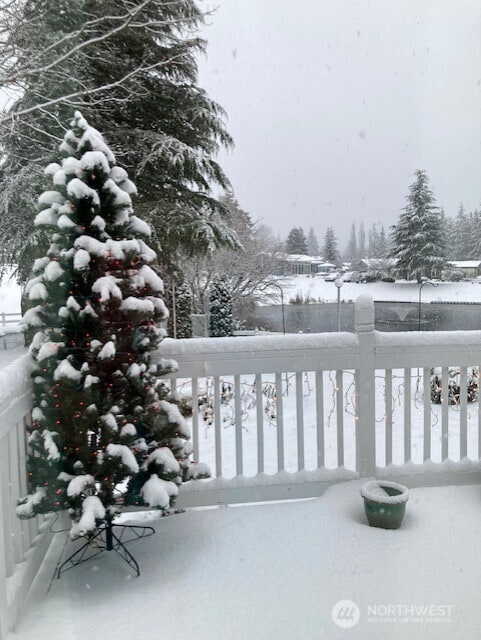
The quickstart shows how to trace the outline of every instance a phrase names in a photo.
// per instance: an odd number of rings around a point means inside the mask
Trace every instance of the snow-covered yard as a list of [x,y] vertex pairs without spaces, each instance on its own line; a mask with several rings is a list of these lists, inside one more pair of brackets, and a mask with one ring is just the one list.
[[[419,286],[417,282],[398,281],[391,283],[378,281],[371,283],[344,283],[340,290],[341,301],[354,301],[360,294],[368,294],[376,301],[419,302]],[[337,288],[333,282],[325,282],[323,278],[318,276],[297,275],[283,278],[278,280],[283,290],[285,302],[299,293],[304,297],[309,296],[316,301],[327,302],[337,302]],[[422,302],[456,302],[481,303],[481,283],[476,281],[465,281],[463,282],[442,282],[436,283],[437,286],[424,286],[422,292]]]
[[[368,527],[359,493],[362,481],[352,481],[331,487],[321,498],[306,501],[196,510],[153,522],[156,536],[133,542],[130,546],[141,566],[141,576],[134,579],[115,553],[107,553],[51,581],[56,565],[48,557],[37,579],[19,624],[8,640],[67,640],[116,638],[122,640],[139,637],[139,628],[144,639],[175,638],[250,640],[317,640],[324,638],[435,640],[478,637],[481,621],[478,584],[481,564],[477,531],[481,528],[481,487],[473,486],[412,489],[402,529],[390,531]],[[345,599],[353,602],[334,609],[337,622],[333,622],[333,606]],[[150,522],[151,516],[146,513],[143,522]]]

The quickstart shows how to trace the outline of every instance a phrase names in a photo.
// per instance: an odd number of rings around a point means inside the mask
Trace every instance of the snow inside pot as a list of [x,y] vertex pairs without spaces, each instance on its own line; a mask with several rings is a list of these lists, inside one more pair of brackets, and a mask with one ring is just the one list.
[[361,494],[364,499],[365,512],[370,526],[388,529],[395,529],[399,528],[402,522],[405,512],[406,503],[409,497],[408,488],[398,483],[385,480],[372,480],[365,483],[361,488]]

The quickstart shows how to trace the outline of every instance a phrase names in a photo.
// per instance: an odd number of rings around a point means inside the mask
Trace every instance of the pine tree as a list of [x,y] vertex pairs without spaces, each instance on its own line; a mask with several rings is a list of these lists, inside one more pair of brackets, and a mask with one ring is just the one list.
[[208,474],[206,467],[190,463],[189,430],[177,407],[168,401],[168,389],[158,378],[169,371],[161,364],[152,363],[151,354],[166,332],[158,326],[168,315],[162,298],[163,284],[155,268],[155,252],[147,245],[151,228],[133,213],[131,196],[137,192],[126,171],[115,164],[115,158],[98,131],[90,126],[78,111],[61,146],[62,164],[49,164],[44,172],[52,185],[38,199],[40,210],[34,222],[53,239],[45,257],[36,260],[26,291],[32,307],[25,313],[24,324],[37,330],[30,349],[34,362],[34,402],[29,461],[29,492],[16,511],[24,519],[45,512],[68,509],[72,519],[71,538],[92,535],[99,524],[110,523],[119,511],[119,486],[128,480],[124,501],[167,511],[173,506],[181,482]]
[[286,253],[291,254],[307,255],[308,248],[307,247],[307,239],[303,230],[301,227],[293,227],[289,233],[286,240]]
[[381,259],[385,258],[387,256],[388,250],[386,234],[384,226],[381,225],[380,231],[375,223],[373,223],[368,233],[368,248],[367,252],[368,258]]
[[379,236],[379,258],[386,258],[389,253],[389,242],[384,225],[381,225],[381,230]]
[[389,256],[397,260],[396,269],[405,278],[415,277],[419,283],[423,277],[431,277],[439,273],[446,261],[445,257],[446,251],[442,217],[438,208],[431,190],[426,172],[418,169],[415,173],[415,179],[411,186],[407,199],[407,204],[399,218],[398,224],[392,228],[392,249]]
[[322,252],[323,257],[325,261],[335,264],[339,261],[339,254],[338,250],[337,241],[332,227],[328,227],[325,234],[323,247]]
[[479,210],[475,210],[469,217],[471,229],[470,241],[468,245],[467,259],[478,260],[481,253],[481,213]]
[[0,122],[3,161],[0,170],[0,238],[1,264],[18,263],[21,279],[28,276],[34,258],[42,255],[49,241],[28,215],[32,209],[42,181],[43,161],[55,153],[64,133],[63,124],[78,107],[93,127],[102,128],[112,147],[139,188],[137,211],[153,228],[152,245],[157,251],[157,242],[162,238],[161,262],[166,265],[176,261],[180,246],[189,255],[208,252],[224,245],[233,246],[237,241],[228,226],[228,212],[212,190],[219,194],[230,185],[215,156],[220,147],[231,147],[232,141],[223,122],[226,113],[198,86],[197,58],[207,44],[195,34],[204,23],[204,14],[194,0],[134,2],[127,0],[83,0],[77,3],[66,0],[16,0],[1,8],[0,29],[8,38],[2,49],[0,85],[8,95],[22,95]]
[[345,257],[347,261],[354,265],[360,260],[359,251],[357,240],[356,228],[355,223],[352,223],[348,245],[345,253]]
[[314,231],[313,227],[310,227],[307,238],[307,255],[312,256],[316,256],[316,257],[320,255],[320,248],[319,243]]
[[465,248],[465,244],[463,236],[463,230],[465,226],[467,217],[462,203],[461,203],[452,226],[453,233],[451,241],[451,259],[456,260],[460,260],[462,255],[466,255]]
[[214,281],[211,287],[209,299],[210,314],[209,315],[209,335],[212,337],[226,337],[232,335],[234,326],[232,308],[232,297],[227,284],[223,278]]
[[359,234],[359,256],[361,260],[365,258],[367,253],[366,246],[366,235],[363,222],[361,221],[360,225]]

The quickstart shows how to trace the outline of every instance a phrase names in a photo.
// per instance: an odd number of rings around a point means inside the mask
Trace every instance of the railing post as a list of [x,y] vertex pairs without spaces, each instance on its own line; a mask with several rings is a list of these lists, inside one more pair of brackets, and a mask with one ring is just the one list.
[[356,373],[356,469],[361,476],[374,476],[376,471],[375,412],[375,363],[374,302],[370,296],[362,294],[355,301],[355,330],[358,338],[359,348],[359,368]]

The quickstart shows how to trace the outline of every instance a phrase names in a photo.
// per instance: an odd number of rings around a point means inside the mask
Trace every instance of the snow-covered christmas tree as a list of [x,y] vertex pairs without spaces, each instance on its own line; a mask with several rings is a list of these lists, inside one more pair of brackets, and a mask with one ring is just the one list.
[[232,308],[232,297],[227,282],[223,277],[214,281],[211,287],[209,298],[209,309],[210,313],[209,320],[209,335],[212,337],[223,337],[232,336],[234,327]]
[[53,185],[39,197],[39,211],[34,224],[51,234],[52,243],[46,256],[35,261],[34,273],[25,290],[32,307],[24,315],[25,326],[36,331],[30,350],[34,360],[34,402],[28,466],[29,492],[16,511],[24,519],[45,512],[68,509],[73,522],[70,537],[91,536],[101,524],[110,523],[124,503],[144,505],[167,512],[173,507],[181,482],[210,475],[207,466],[190,461],[189,429],[175,404],[169,401],[168,389],[159,379],[169,368],[151,361],[151,353],[166,334],[161,325],[168,316],[162,297],[163,283],[155,269],[156,254],[148,245],[150,227],[133,214],[131,196],[137,190],[100,135],[77,111],[60,149],[61,162],[48,165],[44,173]]

